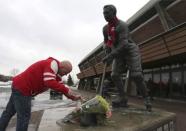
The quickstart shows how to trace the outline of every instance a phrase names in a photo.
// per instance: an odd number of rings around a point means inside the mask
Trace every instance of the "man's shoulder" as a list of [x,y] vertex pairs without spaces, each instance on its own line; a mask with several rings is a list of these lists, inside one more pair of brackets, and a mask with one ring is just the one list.
[[59,64],[57,60],[52,58],[47,58],[49,59],[44,60],[42,64],[45,69],[43,70],[51,72],[50,71],[52,70],[54,74],[57,74],[59,66]]
[[122,20],[119,20],[118,24],[121,26],[127,26],[127,23]]
[[116,30],[121,31],[127,31],[128,30],[128,26],[127,23],[121,20],[120,19],[116,27]]
[[103,30],[107,29],[108,25],[109,24],[105,24],[103,27]]
[[49,57],[45,60],[50,61],[54,61],[52,60],[58,61],[58,60],[52,57]]
[[58,64],[60,63],[58,60],[52,57],[50,57],[45,60],[47,63],[51,63],[54,62]]

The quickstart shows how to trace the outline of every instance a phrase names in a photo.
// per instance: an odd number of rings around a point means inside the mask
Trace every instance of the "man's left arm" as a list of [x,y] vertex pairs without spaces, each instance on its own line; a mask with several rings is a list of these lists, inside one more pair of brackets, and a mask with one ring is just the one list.
[[81,99],[81,96],[77,95],[74,93],[60,81],[62,79],[58,76],[57,71],[58,73],[58,66],[56,61],[54,60],[52,61],[47,63],[45,69],[44,68],[43,78],[44,84],[45,86],[57,91],[62,93],[69,98],[73,100],[76,100]]

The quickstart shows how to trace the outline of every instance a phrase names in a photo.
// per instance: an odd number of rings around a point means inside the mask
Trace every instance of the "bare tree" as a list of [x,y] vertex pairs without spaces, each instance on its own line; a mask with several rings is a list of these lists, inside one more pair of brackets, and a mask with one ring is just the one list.
[[11,75],[14,76],[18,74],[19,73],[19,69],[15,68],[13,68],[10,72]]

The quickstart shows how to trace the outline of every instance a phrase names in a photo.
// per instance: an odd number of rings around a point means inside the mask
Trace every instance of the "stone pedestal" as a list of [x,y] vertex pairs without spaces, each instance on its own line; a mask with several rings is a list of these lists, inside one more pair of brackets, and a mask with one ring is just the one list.
[[129,104],[129,108],[126,108],[114,109],[112,113],[114,114],[112,116],[105,125],[92,127],[81,127],[79,123],[74,124],[70,123],[64,123],[63,124],[62,119],[57,121],[57,125],[61,128],[61,131],[175,131],[176,123],[176,115],[173,113],[168,112],[157,109],[153,109],[153,111],[152,112],[148,112],[143,109],[143,107],[137,105]]

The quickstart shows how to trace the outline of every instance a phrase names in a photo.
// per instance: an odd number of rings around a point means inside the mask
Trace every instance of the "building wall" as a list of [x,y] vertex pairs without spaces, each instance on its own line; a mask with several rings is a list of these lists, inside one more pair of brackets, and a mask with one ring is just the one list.
[[164,30],[160,21],[159,17],[155,16],[156,17],[152,18],[152,20],[146,22],[142,25],[140,26],[135,30],[131,33],[132,37],[134,40],[135,41],[138,43],[142,42],[150,38],[163,32],[164,32]]
[[184,0],[182,0],[174,6],[170,7],[170,9],[168,9],[168,11],[169,15],[170,15],[177,25],[182,23],[186,21],[185,9],[186,7],[186,1]]

